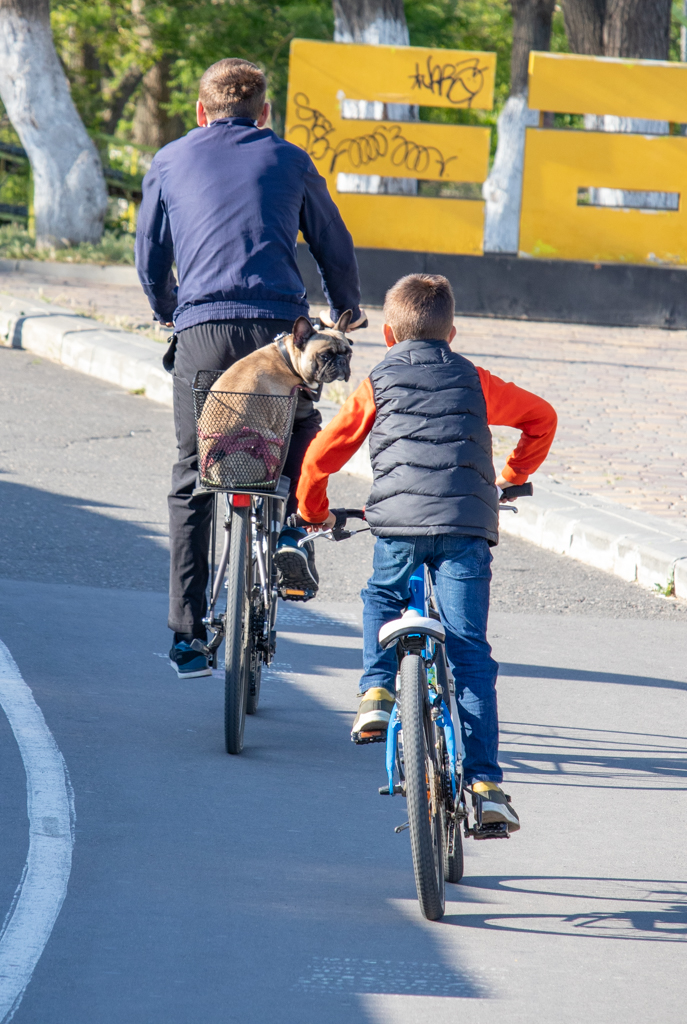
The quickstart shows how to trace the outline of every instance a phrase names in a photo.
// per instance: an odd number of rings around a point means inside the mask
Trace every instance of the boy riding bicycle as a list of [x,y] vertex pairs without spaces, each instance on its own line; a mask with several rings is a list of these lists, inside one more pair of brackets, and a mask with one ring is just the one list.
[[[401,278],[386,295],[384,335],[389,352],[347,401],[332,422],[311,442],[304,460],[297,493],[300,517],[314,528],[335,524],[327,502],[328,477],[342,468],[369,435],[373,482],[365,516],[376,539],[372,575],[363,593],[364,672],[360,684],[361,701],[351,734],[354,741],[362,742],[360,734],[377,732],[383,740],[394,701],[397,662],[395,649],[382,650],[378,637],[380,626],[399,615],[410,599],[409,579],[424,562],[430,571],[446,636],[446,652],[454,678],[462,730],[465,779],[482,801],[482,820],[486,823],[506,822],[510,831],[518,830],[520,820],[500,788],[503,775],[498,763],[497,666],[486,638],[492,558],[489,548],[498,543],[498,488],[524,483],[546,458],[556,430],[556,412],[546,401],[477,367],[448,347],[456,334],[453,293],[446,277],[418,274]],[[522,433],[518,444],[507,460],[501,475],[495,479],[490,424],[518,427]]]

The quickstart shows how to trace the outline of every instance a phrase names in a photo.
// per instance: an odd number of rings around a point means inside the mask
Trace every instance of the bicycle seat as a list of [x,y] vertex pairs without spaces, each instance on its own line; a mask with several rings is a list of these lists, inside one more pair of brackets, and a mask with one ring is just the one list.
[[402,636],[426,635],[444,644],[445,640],[445,631],[443,625],[437,620],[422,616],[414,609],[408,609],[400,619],[390,621],[380,628],[379,635],[379,642],[384,650],[391,646]]

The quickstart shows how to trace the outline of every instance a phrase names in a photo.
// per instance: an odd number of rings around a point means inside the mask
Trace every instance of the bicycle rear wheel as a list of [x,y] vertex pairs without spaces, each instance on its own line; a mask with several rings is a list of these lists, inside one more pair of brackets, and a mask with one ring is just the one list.
[[225,663],[225,740],[227,753],[236,755],[242,752],[249,681],[251,636],[250,625],[250,589],[249,582],[251,562],[250,555],[250,507],[232,508],[230,548],[227,576],[227,595]]
[[430,716],[425,669],[421,656],[409,653],[402,659],[400,671],[404,766],[409,827],[417,893],[422,913],[428,920],[440,920],[445,910],[442,789],[440,774],[434,760],[436,750],[433,740],[434,727]]

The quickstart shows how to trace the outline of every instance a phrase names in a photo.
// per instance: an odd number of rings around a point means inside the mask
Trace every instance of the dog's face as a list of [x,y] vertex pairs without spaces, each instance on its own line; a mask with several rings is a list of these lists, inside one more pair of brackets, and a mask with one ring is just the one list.
[[287,336],[284,340],[295,368],[305,382],[314,387],[321,383],[330,383],[336,380],[349,381],[352,348],[344,333],[350,322],[352,314],[350,310],[343,313],[333,328],[324,328],[318,332],[306,317],[299,317],[295,323],[291,335]]

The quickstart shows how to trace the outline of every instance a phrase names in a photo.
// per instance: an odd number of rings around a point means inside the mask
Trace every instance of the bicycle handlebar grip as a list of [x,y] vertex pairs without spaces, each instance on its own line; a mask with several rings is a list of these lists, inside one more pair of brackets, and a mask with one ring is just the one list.
[[[330,509],[330,512],[334,514],[336,518],[336,528],[341,529],[345,526],[346,520],[350,518],[365,520],[365,513],[364,509],[354,509],[345,508],[341,509]],[[288,527],[295,528],[300,528],[313,525],[322,525],[320,524],[312,524],[304,520],[298,513],[294,513],[287,518],[286,522]]]
[[365,509],[360,509],[345,508],[343,509],[332,509],[331,511],[335,513],[343,512],[348,519],[352,518],[362,520],[360,521],[365,521]]
[[533,484],[529,482],[519,485],[513,485],[502,490],[501,500],[511,500],[518,497],[531,496],[533,495]]

